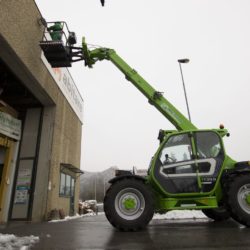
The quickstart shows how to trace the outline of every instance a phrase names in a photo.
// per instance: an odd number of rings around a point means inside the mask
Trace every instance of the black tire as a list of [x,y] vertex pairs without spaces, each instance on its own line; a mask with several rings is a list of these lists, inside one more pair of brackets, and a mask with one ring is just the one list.
[[106,193],[104,200],[104,211],[107,218],[110,223],[116,228],[121,231],[137,231],[142,229],[146,227],[152,218],[154,213],[154,201],[152,193],[150,187],[146,185],[143,181],[135,178],[126,178],[113,183],[110,187]]
[[[247,174],[242,174],[230,179],[226,186],[227,188],[226,193],[227,191],[226,200],[228,209],[231,213],[231,217],[237,221],[238,222],[248,227],[250,227],[250,195],[250,173],[245,173]],[[247,201],[247,197],[248,195],[248,199]]]
[[217,207],[219,208],[209,209],[203,209],[202,212],[209,218],[215,221],[223,221],[228,220],[231,216],[229,211],[224,207]]

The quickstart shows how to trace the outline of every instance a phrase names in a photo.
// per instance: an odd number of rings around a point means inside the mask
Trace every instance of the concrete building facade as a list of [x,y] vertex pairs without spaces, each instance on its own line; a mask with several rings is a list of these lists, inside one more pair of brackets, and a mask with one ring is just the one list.
[[44,57],[38,43],[42,38],[44,27],[40,22],[42,15],[33,0],[2,0],[0,4],[0,223],[15,220],[41,221],[47,219],[50,212],[55,209],[63,211],[67,215],[77,213],[79,192],[79,176],[82,172],[80,168],[81,137],[82,123],[83,101],[67,69],[51,68]]

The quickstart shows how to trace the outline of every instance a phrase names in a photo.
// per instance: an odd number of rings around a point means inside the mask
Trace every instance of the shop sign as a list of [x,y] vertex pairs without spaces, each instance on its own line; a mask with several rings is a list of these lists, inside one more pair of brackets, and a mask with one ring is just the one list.
[[28,189],[26,187],[22,188],[23,187],[18,187],[15,194],[15,199],[14,203],[17,204],[27,204],[28,200]]
[[70,105],[80,120],[82,123],[83,121],[83,100],[74,82],[72,77],[69,72],[67,68],[52,68],[45,57],[43,51],[41,57],[41,58],[43,62],[47,68],[65,97],[68,101]]
[[29,193],[31,182],[31,169],[29,168],[20,168],[19,171],[17,179],[17,183],[16,188],[14,204],[26,204],[28,203]]
[[15,118],[10,115],[0,111],[0,133],[14,139],[19,140],[20,140],[21,134],[21,120],[19,120]]

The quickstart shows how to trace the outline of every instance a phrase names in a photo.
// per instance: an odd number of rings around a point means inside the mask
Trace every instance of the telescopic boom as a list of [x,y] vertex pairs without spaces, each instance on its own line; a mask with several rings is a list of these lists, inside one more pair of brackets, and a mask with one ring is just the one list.
[[179,131],[196,129],[196,127],[179,111],[167,100],[164,97],[161,92],[157,91],[141,76],[132,68],[112,49],[104,48],[100,48],[89,50],[85,41],[85,38],[83,38],[82,43],[83,53],[83,57],[85,61],[85,65],[91,68],[97,61],[105,60],[109,60],[125,75],[126,79],[132,83],[144,96],[148,99],[149,103],[156,107],[176,128]]

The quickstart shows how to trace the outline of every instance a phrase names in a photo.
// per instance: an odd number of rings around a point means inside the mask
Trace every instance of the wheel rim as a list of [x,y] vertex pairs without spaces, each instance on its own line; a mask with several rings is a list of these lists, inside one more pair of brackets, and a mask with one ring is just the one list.
[[250,184],[247,184],[243,186],[239,189],[238,194],[237,196],[240,207],[247,213],[250,214],[250,206],[249,202],[250,192]]
[[129,220],[134,220],[140,217],[143,212],[145,208],[145,201],[144,197],[140,191],[136,189],[132,188],[125,188],[118,193],[115,199],[115,209],[118,215],[124,219]]

